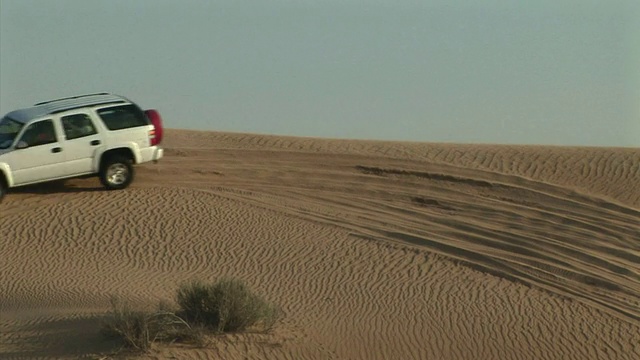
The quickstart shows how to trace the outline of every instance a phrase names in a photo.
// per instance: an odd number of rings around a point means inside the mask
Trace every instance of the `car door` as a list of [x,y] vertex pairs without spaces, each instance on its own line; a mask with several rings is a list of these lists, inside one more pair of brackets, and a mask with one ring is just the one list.
[[23,132],[16,146],[16,149],[10,153],[9,166],[11,167],[15,185],[21,185],[59,178],[65,175],[64,165],[65,159],[65,155],[59,141],[59,137],[54,125],[53,119],[47,119],[38,121],[30,124]]
[[94,172],[98,169],[93,169],[93,160],[95,157],[96,151],[102,144],[94,123],[90,115],[86,113],[73,113],[75,114],[63,115],[60,119],[65,136],[64,146],[66,163],[65,165],[70,175],[80,175]]

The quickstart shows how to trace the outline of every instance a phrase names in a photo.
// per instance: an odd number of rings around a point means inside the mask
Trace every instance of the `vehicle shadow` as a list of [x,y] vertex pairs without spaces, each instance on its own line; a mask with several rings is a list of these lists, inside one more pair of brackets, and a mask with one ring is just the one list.
[[62,180],[18,187],[11,189],[11,193],[18,194],[45,194],[68,193],[80,193],[104,191],[107,190],[94,180],[86,180],[76,180],[72,181],[68,180]]

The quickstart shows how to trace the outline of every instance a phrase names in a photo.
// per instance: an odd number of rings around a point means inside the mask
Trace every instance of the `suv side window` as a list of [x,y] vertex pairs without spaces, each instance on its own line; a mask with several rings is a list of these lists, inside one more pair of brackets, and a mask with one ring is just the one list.
[[148,120],[142,111],[134,105],[120,105],[122,106],[111,107],[97,110],[97,112],[103,121],[106,127],[110,130],[117,130],[135,127],[148,125]]
[[12,145],[16,137],[18,136],[24,125],[20,122],[13,120],[9,117],[5,117],[0,120],[0,149],[6,149]]
[[45,120],[37,122],[30,124],[23,134],[20,141],[23,141],[27,143],[29,147],[43,145],[57,142],[53,121],[51,120]]
[[61,120],[65,134],[67,140],[70,140],[96,134],[97,132],[93,124],[91,119],[88,115],[84,114],[74,114],[72,115],[65,116],[61,118]]

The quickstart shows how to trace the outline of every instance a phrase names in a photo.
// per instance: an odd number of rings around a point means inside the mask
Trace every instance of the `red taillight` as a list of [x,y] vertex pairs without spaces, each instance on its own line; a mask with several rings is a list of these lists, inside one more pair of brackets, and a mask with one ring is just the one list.
[[149,131],[149,135],[150,143],[153,147],[154,146],[158,144],[158,142],[156,134],[156,130],[154,129],[153,129]]
[[162,140],[163,134],[163,128],[162,119],[158,111],[153,109],[148,110],[144,110],[146,115],[152,123],[155,129],[149,131],[149,137],[151,145],[154,146],[160,144]]

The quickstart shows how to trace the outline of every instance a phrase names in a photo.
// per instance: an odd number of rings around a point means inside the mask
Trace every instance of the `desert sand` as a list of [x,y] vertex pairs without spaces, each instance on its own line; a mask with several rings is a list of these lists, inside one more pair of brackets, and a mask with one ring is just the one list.
[[171,300],[179,283],[191,279],[214,280],[224,275],[243,279],[255,290],[282,307],[283,316],[270,333],[243,333],[221,336],[204,348],[189,346],[161,346],[140,358],[178,359],[640,359],[640,153],[639,149],[477,145],[341,140],[178,130],[167,130],[165,142],[166,156],[160,163],[139,166],[133,186],[123,191],[105,192],[94,178],[15,189],[0,206],[0,359],[110,358],[125,354],[100,336],[100,322],[112,295],[124,296],[139,306],[153,306],[161,299]]

